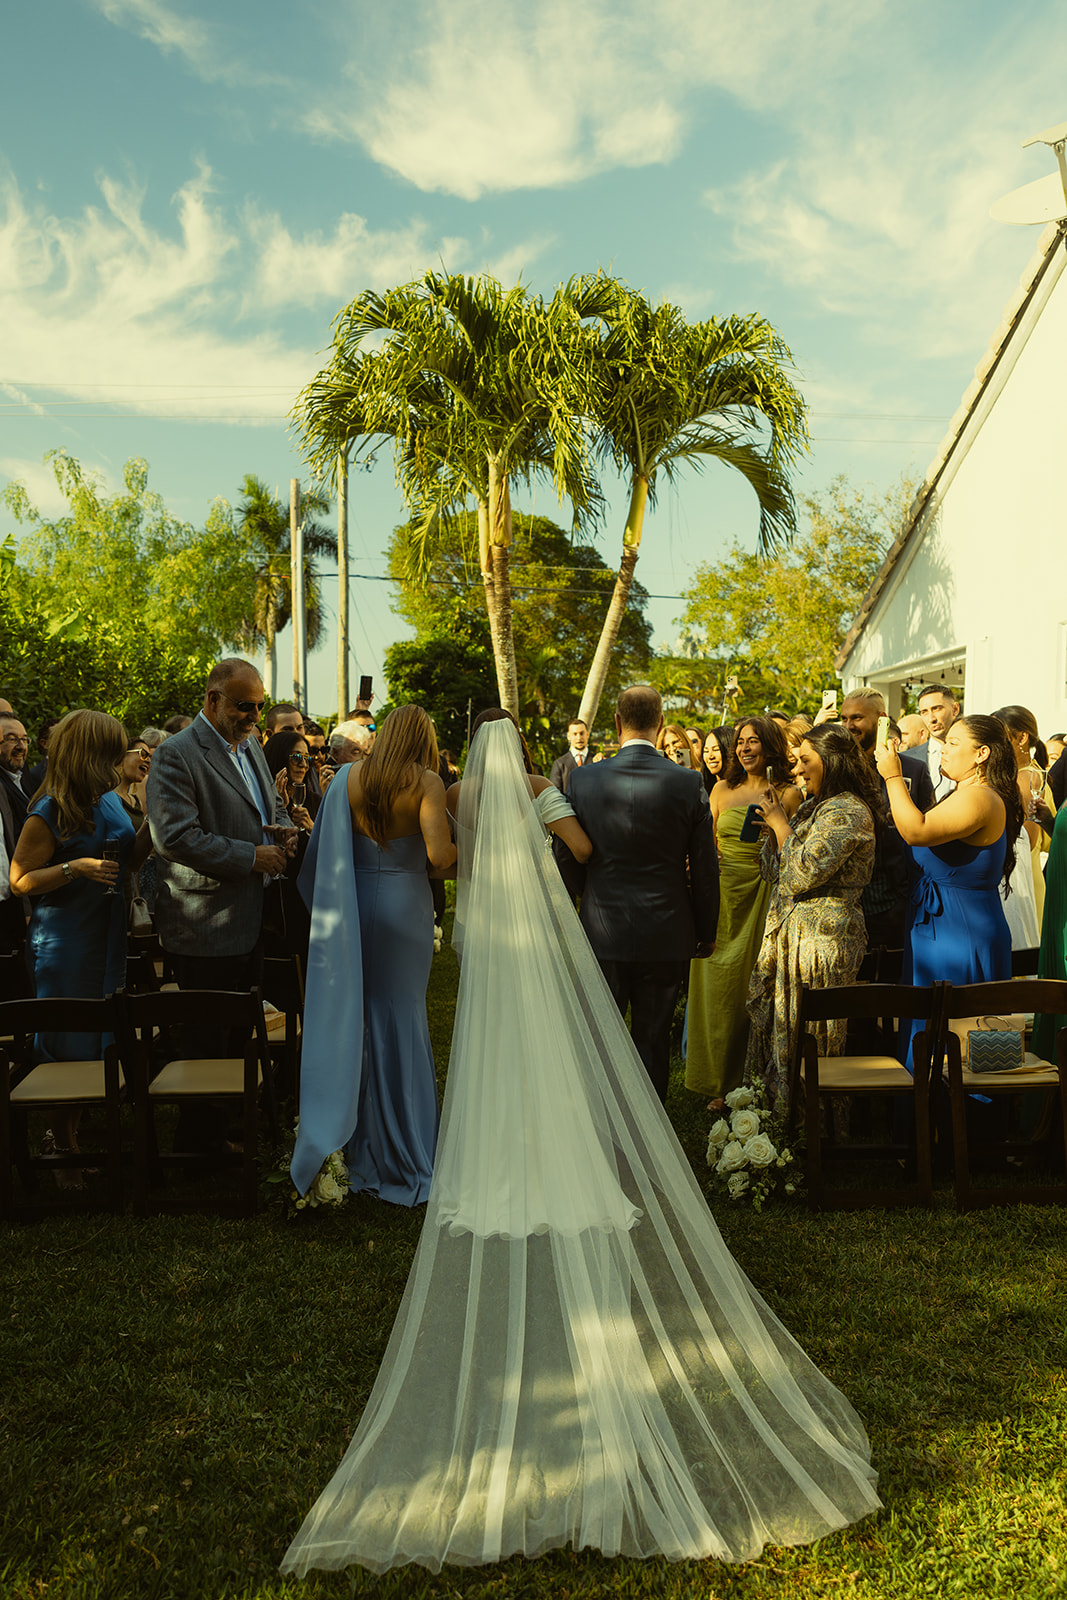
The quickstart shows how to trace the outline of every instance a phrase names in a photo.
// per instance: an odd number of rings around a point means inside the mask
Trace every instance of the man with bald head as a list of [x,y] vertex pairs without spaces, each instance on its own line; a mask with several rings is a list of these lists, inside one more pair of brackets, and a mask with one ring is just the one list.
[[708,957],[714,944],[719,904],[718,864],[708,802],[699,774],[664,759],[655,744],[664,722],[660,695],[647,684],[628,688],[619,698],[615,718],[620,749],[611,760],[575,767],[568,780],[568,798],[595,849],[586,869],[580,918],[621,1014],[630,1009],[632,1038],[658,1096],[665,1102],[668,1089],[670,1029],[679,992],[692,959]]

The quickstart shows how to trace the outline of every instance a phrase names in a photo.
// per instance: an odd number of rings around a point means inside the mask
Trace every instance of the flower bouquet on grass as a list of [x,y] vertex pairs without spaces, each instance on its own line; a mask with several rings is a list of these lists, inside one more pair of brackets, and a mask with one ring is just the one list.
[[784,1118],[767,1107],[762,1086],[744,1086],[732,1091],[724,1097],[728,1115],[719,1118],[710,1130],[706,1159],[713,1172],[713,1188],[724,1191],[730,1200],[747,1201],[758,1212],[767,1199],[778,1192],[792,1197],[803,1180],[795,1165],[794,1151],[786,1145]]
[[270,1193],[280,1198],[286,1217],[292,1218],[306,1210],[342,1204],[349,1193],[349,1174],[341,1151],[334,1152],[326,1158],[306,1194],[301,1197],[292,1181],[290,1170],[298,1123],[274,1153],[262,1180]]

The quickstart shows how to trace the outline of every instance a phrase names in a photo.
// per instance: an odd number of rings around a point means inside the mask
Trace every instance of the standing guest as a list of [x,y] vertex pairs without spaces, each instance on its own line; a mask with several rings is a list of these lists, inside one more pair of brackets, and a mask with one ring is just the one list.
[[960,707],[952,691],[942,684],[927,686],[920,690],[917,701],[919,714],[928,731],[928,739],[925,752],[929,774],[936,799],[941,800],[952,791],[953,785],[947,774],[942,773],[941,756],[949,730],[960,714]]
[[329,738],[329,759],[335,768],[348,764],[361,761],[369,755],[374,735],[373,731],[364,723],[353,718],[336,725]]
[[293,730],[303,732],[304,715],[294,704],[282,702],[273,705],[265,712],[264,723],[265,733],[267,738],[280,731]]
[[1053,764],[1061,757],[1067,747],[1067,734],[1058,733],[1050,736],[1045,742],[1049,763]]
[[749,805],[759,804],[766,796],[768,768],[788,816],[794,815],[802,798],[791,782],[782,725],[767,716],[744,719],[738,726],[735,748],[727,769],[709,799],[718,852],[720,876],[720,910],[714,951],[706,961],[694,961],[690,966],[685,1080],[687,1089],[718,1100],[742,1082],[747,1052],[749,1025],[746,998],[750,977],[761,948],[770,887],[760,871],[761,837],[748,841],[741,837]]
[[373,748],[377,730],[376,721],[374,715],[368,708],[357,703],[356,708],[350,712],[347,720],[358,724],[364,731],[363,746],[368,753]]
[[308,808],[313,818],[317,815],[318,806],[322,798],[321,769],[327,753],[325,731],[319,723],[306,718],[303,725],[303,730],[308,749],[309,763],[307,780],[308,800]]
[[[283,872],[288,858],[284,849],[267,842],[264,827],[289,822],[260,747],[252,737],[263,707],[263,684],[257,669],[241,659],[221,660],[209,673],[202,710],[191,726],[165,741],[154,756],[148,786],[149,824],[159,863],[155,926],[180,988],[247,991],[261,980],[261,942],[265,878]],[[185,1117],[180,1136],[187,1148],[207,1148],[222,1140],[210,1117]]]
[[693,766],[697,771],[701,769],[704,741],[704,736],[701,730],[688,726],[684,731],[690,744],[693,758]]
[[0,784],[12,813],[16,838],[26,818],[29,797],[21,782],[28,754],[29,742],[25,727],[14,714],[0,712]]
[[[906,910],[911,886],[912,866],[910,857],[893,823],[886,784],[876,770],[874,755],[879,717],[886,714],[885,702],[879,691],[869,687],[851,691],[842,703],[841,722],[856,741],[870,766],[873,778],[881,793],[883,827],[879,830],[871,879],[864,891],[861,902],[867,931],[867,948],[901,950],[905,941]],[[913,800],[920,810],[927,811],[934,803],[932,784],[925,761],[902,753],[899,758],[904,779]]]
[[690,770],[699,770],[699,762],[694,761],[691,745],[684,729],[680,725],[666,724],[662,730],[656,746],[664,756],[675,764]]
[[[1045,880],[1042,868],[1042,852],[1049,850],[1050,838],[1034,818],[1037,802],[1054,815],[1057,806],[1046,779],[1049,760],[1046,747],[1040,739],[1035,715],[1023,705],[1008,705],[992,713],[1004,724],[1015,755],[1019,792],[1024,815],[1023,827],[1016,839],[1016,851],[1021,861],[1025,855],[1032,883],[1032,895],[1027,894],[1027,900],[1032,899],[1036,914],[1036,935],[1025,944],[1018,942],[1025,930],[1019,927],[1008,902],[1005,909],[1013,935],[1013,948],[1031,948],[1039,945],[1045,895]],[[1013,891],[1023,900],[1018,876],[1013,882]]]
[[550,782],[566,794],[571,774],[575,770],[593,759],[596,753],[596,746],[590,746],[588,727],[582,719],[574,718],[567,726],[568,750],[555,759],[549,773]]
[[176,714],[167,720],[163,725],[163,732],[169,737],[183,730],[190,725],[193,719],[185,714]]
[[[1053,759],[1050,754],[1051,765],[1047,774],[1048,784],[1057,811],[1062,807],[1067,796],[1067,749],[1064,749],[1059,755]],[[1054,741],[1050,741],[1050,750],[1052,745]]]
[[[944,799],[925,814],[916,806],[903,781],[900,758],[891,745],[876,753],[877,768],[887,785],[894,821],[920,872],[911,894],[902,982],[924,986],[943,979],[958,985],[1007,979],[1011,974],[1011,940],[999,891],[1001,881],[1009,882],[1015,861],[1015,842],[1023,818],[1014,753],[1003,724],[994,717],[974,715],[951,720],[939,758],[941,768],[954,788]],[[913,1038],[925,1024],[902,1018],[899,1057],[910,1070]]]
[[623,691],[614,717],[621,749],[612,760],[571,771],[567,793],[578,820],[594,845],[581,900],[581,921],[621,1014],[630,1008],[631,1036],[660,1100],[665,1102],[669,1079],[670,1030],[675,1008],[691,959],[708,957],[714,945],[719,905],[718,870],[709,808],[699,775],[663,760],[655,745],[663,726],[662,702],[655,688],[642,684]]
[[915,713],[909,713],[899,719],[900,736],[899,751],[906,751],[918,750],[929,740],[929,731],[923,718]]
[[[119,770],[119,778],[115,791],[127,816],[137,831],[146,821],[145,798],[145,787],[151,766],[152,753],[143,737],[129,741],[125,755]],[[143,860],[140,870],[127,873],[123,882],[127,913],[134,895],[144,898],[150,910],[154,905],[156,883],[154,858]]]
[[710,729],[704,741],[701,774],[705,792],[710,794],[730,763],[734,742],[734,729],[728,725]]
[[433,956],[433,921],[427,866],[445,872],[457,858],[448,827],[434,726],[422,707],[396,707],[383,726],[383,738],[364,762],[348,765],[327,792],[299,883],[312,917],[301,1072],[301,1114],[291,1173],[298,1191],[305,1194],[328,1154],[345,1146],[352,1188],[407,1207],[428,1201],[438,1121],[436,1080],[424,1000]]
[[[795,772],[804,780],[806,798],[792,820],[772,789],[760,808],[769,833],[763,847],[762,868],[772,884],[762,946],[748,987],[748,1009],[751,1021],[745,1076],[763,1081],[772,1104],[785,1094],[796,1045],[802,985],[823,988],[853,983],[865,953],[867,936],[859,900],[871,876],[881,806],[874,776],[855,739],[841,726],[830,723],[810,729],[800,748]],[[840,1054],[844,1046],[845,1023],[832,1022],[818,1029],[820,1055]]]
[[21,780],[22,787],[28,798],[33,798],[44,779],[47,763],[47,752],[51,732],[57,726],[60,719],[50,718],[39,724],[36,736],[36,745],[41,758],[34,766],[24,768]]
[[[26,933],[26,913],[23,901],[13,895],[10,885],[10,866],[20,831],[16,826],[7,784],[0,780],[0,955],[20,958],[23,951]],[[27,992],[26,972],[21,958],[2,965],[3,984],[0,990],[0,1001],[20,997]]]
[[313,827],[309,790],[310,762],[307,741],[303,733],[293,729],[286,729],[273,734],[264,745],[264,755],[278,794],[292,822],[300,829],[295,854],[282,880],[267,884],[265,915],[266,946],[268,954],[298,954],[306,970],[310,925],[307,909],[297,887],[297,878]]
[[[1040,945],[1038,973],[1039,977],[1067,981],[1067,807],[1061,807],[1054,818],[1044,817],[1043,821],[1051,826],[1051,840],[1046,869],[1046,898]],[[1060,1029],[1067,1026],[1067,1015],[1061,1014],[1035,1015],[1032,1042],[1033,1050],[1043,1061],[1056,1061],[1056,1042]]]
[[313,822],[307,803],[307,789],[310,759],[306,740],[302,732],[290,728],[272,735],[263,748],[264,756],[276,790],[292,822],[305,834],[311,834]]
[[[149,845],[147,830],[137,833],[113,787],[128,741],[119,721],[101,712],[81,709],[63,718],[52,733],[44,786],[31,805],[11,863],[10,882],[15,896],[34,896],[28,943],[32,973],[37,997],[102,998],[122,987],[125,980],[127,904],[123,893],[113,892],[129,866],[138,866]],[[100,1036],[42,1033],[34,1041],[37,1060],[98,1060],[103,1053]],[[57,1111],[47,1148],[54,1152],[77,1151],[78,1109]],[[79,1169],[58,1169],[56,1176],[61,1187],[83,1187]],[[114,850],[116,859],[105,859],[105,850]]]

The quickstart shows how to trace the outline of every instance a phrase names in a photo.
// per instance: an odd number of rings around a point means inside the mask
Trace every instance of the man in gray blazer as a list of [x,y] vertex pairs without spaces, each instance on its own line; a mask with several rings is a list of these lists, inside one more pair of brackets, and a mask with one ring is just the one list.
[[179,987],[246,989],[259,981],[265,877],[283,871],[287,858],[282,848],[265,842],[264,826],[289,821],[258,743],[252,735],[265,702],[262,681],[255,668],[241,659],[219,661],[209,676],[202,710],[189,726],[160,745],[154,756],[147,792],[149,823],[159,865],[155,920],[161,944],[172,959]]
[[670,1029],[677,999],[691,959],[708,957],[714,945],[719,907],[718,861],[707,796],[698,773],[678,767],[660,754],[655,743],[663,722],[661,698],[653,688],[643,685],[627,689],[619,698],[615,720],[621,746],[615,758],[571,771],[567,793],[578,819],[594,845],[582,893],[580,919],[621,1013],[630,1008],[632,1038],[660,1099],[667,1099]]

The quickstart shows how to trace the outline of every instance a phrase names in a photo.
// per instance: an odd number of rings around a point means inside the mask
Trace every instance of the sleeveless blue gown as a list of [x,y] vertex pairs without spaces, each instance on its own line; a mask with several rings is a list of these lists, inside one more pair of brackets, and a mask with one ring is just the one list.
[[[974,846],[956,840],[936,847],[910,847],[918,873],[908,909],[906,942],[902,982],[924,987],[936,981],[966,984],[1007,979],[1011,977],[1011,937],[999,891],[1005,860],[1004,834],[989,846]],[[899,1058],[910,1071],[913,1038],[926,1024],[914,1019],[901,1019],[898,1047]]]
[[352,1188],[407,1207],[425,1202],[429,1196],[439,1117],[436,1078],[426,1016],[425,996],[433,954],[433,906],[422,834],[395,839],[385,849],[354,831],[345,783],[339,779],[326,792],[300,873],[299,888],[312,913],[301,1064],[299,1129],[291,1170],[296,1189],[305,1194],[328,1154],[344,1148]]

